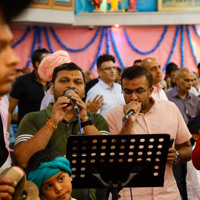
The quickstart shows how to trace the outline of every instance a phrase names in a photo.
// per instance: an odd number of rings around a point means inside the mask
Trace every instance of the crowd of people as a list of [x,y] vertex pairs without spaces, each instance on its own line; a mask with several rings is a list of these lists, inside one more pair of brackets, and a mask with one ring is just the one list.
[[[100,55],[97,60],[98,78],[94,78],[92,72],[85,72],[72,61],[68,53],[62,50],[51,53],[43,48],[35,50],[32,56],[33,71],[25,74],[25,70],[16,70],[15,67],[20,61],[12,48],[13,37],[7,23],[26,7],[25,1],[18,3],[18,12],[9,9],[9,4],[3,1],[0,5],[0,139],[0,200],[21,199],[44,199],[53,200],[57,199],[70,200],[107,200],[112,198],[107,189],[98,188],[72,189],[73,185],[72,175],[74,170],[70,168],[70,162],[66,157],[66,149],[68,137],[72,135],[106,135],[169,134],[174,143],[169,146],[166,163],[163,187],[131,188],[122,188],[119,193],[121,200],[149,200],[153,199],[162,200],[170,198],[172,200],[196,200],[200,198],[200,178],[199,174],[200,166],[200,139],[199,135],[200,127],[200,87],[199,83],[200,65],[198,65],[198,73],[193,72],[186,68],[181,69],[174,63],[169,63],[166,69],[165,79],[163,79],[162,67],[157,58],[149,57],[142,60],[135,60],[132,65],[123,69],[115,65],[115,57],[107,54]],[[17,134],[13,133],[13,124],[17,124]],[[127,116],[122,125],[123,117]]]

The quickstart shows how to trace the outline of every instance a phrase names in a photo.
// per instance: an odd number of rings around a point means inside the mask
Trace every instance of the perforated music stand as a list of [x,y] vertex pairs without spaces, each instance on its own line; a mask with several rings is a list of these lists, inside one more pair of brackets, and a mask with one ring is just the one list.
[[109,135],[87,136],[71,136],[68,138],[67,151],[67,157],[70,161],[72,170],[73,186],[74,189],[85,188],[108,188],[112,194],[112,199],[117,200],[119,191],[124,187],[162,187],[164,182],[164,175],[168,150],[170,142],[170,134],[145,134],[143,135]]

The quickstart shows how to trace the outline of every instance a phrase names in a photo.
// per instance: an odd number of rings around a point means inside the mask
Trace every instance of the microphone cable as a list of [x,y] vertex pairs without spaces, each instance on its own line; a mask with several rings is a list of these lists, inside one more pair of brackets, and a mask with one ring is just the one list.
[[81,130],[82,129],[81,126],[80,114],[78,113],[77,112],[79,124],[79,129],[80,135],[82,135]]
[[[82,135],[81,130],[82,129],[81,125],[80,114],[78,113],[77,112],[79,124],[79,128],[80,136]],[[88,200],[90,200],[90,188],[88,188]]]
[[123,135],[125,135],[124,125],[125,121],[126,120],[122,120],[122,127]]

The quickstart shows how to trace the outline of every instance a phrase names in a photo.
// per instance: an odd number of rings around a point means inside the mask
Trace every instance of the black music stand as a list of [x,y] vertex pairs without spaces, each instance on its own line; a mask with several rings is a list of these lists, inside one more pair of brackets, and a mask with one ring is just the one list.
[[143,135],[108,135],[86,136],[71,136],[68,138],[67,151],[67,157],[71,164],[73,183],[73,189],[86,188],[108,188],[112,195],[112,200],[117,200],[119,191],[124,187],[162,187],[164,182],[164,176],[168,150],[170,143],[170,134],[145,134]]

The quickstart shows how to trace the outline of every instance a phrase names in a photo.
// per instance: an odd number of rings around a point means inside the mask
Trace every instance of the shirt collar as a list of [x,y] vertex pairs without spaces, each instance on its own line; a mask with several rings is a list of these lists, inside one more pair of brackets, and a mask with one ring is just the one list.
[[[175,87],[171,89],[172,93],[171,91],[172,97],[178,97],[182,99],[179,95],[177,89],[176,85]],[[190,98],[191,98],[191,94],[189,91],[188,94],[187,94],[185,99]]]
[[147,113],[143,114],[144,113],[139,113],[139,115],[145,115],[149,113],[151,113],[157,108],[157,104],[158,104],[156,100],[152,97],[151,96],[149,101],[153,102],[153,104],[149,111]]
[[159,82],[158,87],[153,86],[154,90],[154,92],[158,92],[162,90],[162,86]]
[[99,80],[99,85],[105,89],[112,89],[114,86],[114,81],[113,83],[113,87],[112,88],[110,87],[104,82],[100,79]]

